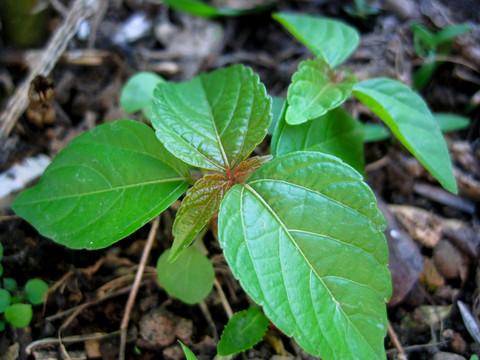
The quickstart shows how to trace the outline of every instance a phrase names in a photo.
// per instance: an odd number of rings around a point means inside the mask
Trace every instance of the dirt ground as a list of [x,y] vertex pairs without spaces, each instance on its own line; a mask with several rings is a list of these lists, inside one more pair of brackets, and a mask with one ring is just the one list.
[[[479,222],[480,180],[480,7],[478,0],[371,1],[379,12],[363,18],[346,11],[349,1],[277,1],[264,11],[244,16],[209,20],[178,13],[153,0],[113,0],[106,3],[78,29],[51,73],[55,95],[48,103],[54,114],[41,113],[32,105],[17,121],[8,138],[0,140],[0,172],[5,172],[26,159],[41,154],[53,157],[75,136],[101,123],[132,116],[122,112],[118,103],[121,86],[129,76],[140,70],[155,71],[168,80],[187,79],[201,72],[234,63],[243,63],[255,68],[272,95],[284,96],[292,74],[301,60],[310,56],[307,50],[286,33],[270,16],[273,10],[290,10],[339,18],[356,27],[362,34],[361,44],[347,64],[361,78],[389,76],[411,84],[413,72],[422,62],[413,49],[411,24],[418,21],[433,30],[454,23],[470,22],[472,30],[458,39],[422,93],[434,112],[453,112],[468,117],[471,122],[467,129],[447,134],[447,138],[460,190],[459,196],[447,194],[396,141],[369,143],[366,147],[366,177],[377,195],[389,223],[387,233],[394,290],[388,309],[391,330],[385,341],[389,358],[452,360],[467,359],[480,352],[479,316],[480,312]],[[10,206],[14,193],[0,199],[0,241],[5,247],[4,276],[14,277],[20,285],[31,277],[40,277],[51,285],[46,306],[36,306],[31,327],[21,330],[8,329],[0,334],[0,359],[84,359],[88,358],[117,359],[119,344],[118,331],[128,295],[149,229],[148,225],[110,248],[99,251],[71,251],[40,236],[29,224],[13,215]],[[172,243],[171,226],[178,203],[161,215],[161,225],[132,314],[126,355],[126,359],[183,359],[177,339],[181,339],[202,359],[213,359],[218,337],[228,319],[219,294],[224,291],[234,312],[246,308],[249,302],[228,269],[217,243],[209,232],[205,242],[214,265],[218,284],[202,306],[187,306],[171,298],[157,285],[154,266],[157,258]],[[7,24],[3,7],[0,49],[0,103],[2,107],[28,73],[30,64],[61,24],[72,1],[41,1],[46,7],[32,24],[26,22],[16,29]],[[272,326],[263,342],[238,357],[244,359],[312,359]],[[377,121],[359,102],[351,101],[346,105],[362,121]],[[262,153],[268,150],[268,139],[256,152]],[[225,0],[230,6],[244,2]],[[31,31],[25,36],[18,35],[22,31]]]

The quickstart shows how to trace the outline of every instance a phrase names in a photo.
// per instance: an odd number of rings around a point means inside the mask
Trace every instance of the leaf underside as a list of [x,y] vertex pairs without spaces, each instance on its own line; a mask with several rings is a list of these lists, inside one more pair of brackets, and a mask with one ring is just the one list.
[[271,100],[257,75],[249,68],[242,65],[235,65],[201,75],[189,81],[181,83],[168,83],[160,84],[155,91],[155,104],[152,122],[158,137],[168,150],[187,163],[200,168],[218,171],[233,168],[248,156],[266,135],[271,121]]
[[217,347],[218,354],[222,356],[227,356],[242,352],[251,348],[262,340],[268,328],[269,322],[268,320],[260,309],[256,307],[251,307],[251,308],[235,313],[224,328],[222,335]]
[[12,207],[15,212],[29,222],[43,235],[65,246],[76,249],[98,249],[106,247],[130,234],[145,224],[173,203],[188,187],[188,168],[165,150],[155,137],[154,132],[148,126],[132,120],[121,120],[102,125],[80,136],[69,144],[55,159],[45,172],[37,185],[21,193],[15,200]]
[[188,304],[195,304],[200,302],[207,297],[212,288],[214,280],[214,270],[210,260],[195,247],[191,246],[183,251],[174,262],[169,261],[170,256],[169,254],[170,250],[166,250],[159,258],[157,264],[157,275],[160,285],[166,290],[169,295],[182,301]]
[[364,153],[363,128],[362,124],[355,120],[344,109],[336,108],[318,119],[299,125],[288,125],[282,117],[279,122],[278,130],[275,134],[275,138],[272,142],[272,153],[276,156],[296,151],[306,150],[313,151],[317,151],[337,156],[360,172],[364,172]]
[[444,188],[454,193],[458,191],[447,146],[438,124],[422,98],[405,85],[397,81],[385,78],[379,78],[364,81],[356,84],[353,90],[355,96],[385,122],[395,136],[420,162],[440,183]]
[[340,21],[322,17],[282,12],[273,15],[274,19],[281,23],[294,37],[309,49],[312,53],[326,61],[331,67],[335,67],[345,61],[358,46],[360,37],[356,29]]
[[287,96],[288,106],[286,114],[286,119],[287,123],[292,125],[299,124],[315,119],[325,114],[329,111],[339,106],[349,98],[355,81],[354,75],[346,74],[342,79],[336,79],[337,74],[335,74],[326,62],[320,58],[303,61],[299,66],[292,78],[292,82],[289,87]]
[[228,189],[229,183],[222,174],[211,174],[205,176],[197,181],[188,191],[176,215],[172,231],[174,238],[170,256],[173,261],[180,253],[184,249],[190,245],[201,231],[206,227],[211,219],[218,210],[221,201],[225,193]]
[[385,302],[391,294],[391,280],[387,265],[388,251],[383,231],[385,222],[377,207],[374,195],[356,171],[333,156],[314,152],[295,152],[275,158],[256,172],[247,184],[234,186],[226,195],[219,212],[219,239],[227,261],[233,273],[249,296],[262,306],[267,317],[284,333],[294,338],[309,353],[327,359],[385,359],[383,340],[386,333],[387,318]]

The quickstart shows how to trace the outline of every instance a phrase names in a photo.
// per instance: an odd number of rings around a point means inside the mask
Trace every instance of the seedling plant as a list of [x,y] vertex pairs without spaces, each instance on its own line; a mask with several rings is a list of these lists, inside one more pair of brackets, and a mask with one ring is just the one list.
[[[167,82],[152,73],[139,73],[129,80],[121,95],[121,106],[129,112],[143,111],[153,128],[138,121],[120,120],[101,125],[73,140],[53,161],[37,184],[19,195],[12,206],[15,212],[27,220],[43,235],[69,248],[94,250],[108,247],[138,229],[165,210],[185,193],[173,225],[174,244],[157,260],[159,284],[172,296],[190,304],[202,301],[212,289],[214,272],[201,241],[206,230],[213,228],[233,274],[256,306],[235,314],[226,326],[218,346],[218,355],[232,355],[250,348],[262,339],[270,322],[285,334],[292,337],[306,352],[324,359],[385,359],[384,340],[387,329],[386,303],[391,295],[391,278],[388,266],[388,249],[384,234],[385,221],[376,204],[375,195],[363,179],[364,127],[341,106],[353,96],[364,104],[385,123],[391,132],[448,191],[456,192],[457,188],[447,148],[438,123],[421,97],[399,81],[383,78],[359,81],[354,74],[340,66],[358,46],[359,36],[354,28],[335,20],[298,14],[278,13],[273,17],[313,53],[313,57],[300,63],[289,87],[286,99],[272,127],[272,100],[258,76],[245,65],[235,65],[213,71],[183,82]],[[266,138],[269,127],[273,133],[270,156],[251,156],[255,149]],[[195,356],[182,344],[189,359]]]
[[[48,286],[43,280],[36,278],[28,280],[24,287],[23,292],[18,289],[17,281],[13,278],[7,277],[3,277],[3,267],[0,263],[0,277],[2,286],[0,288],[0,315],[0,332],[3,332],[8,324],[16,328],[23,328],[28,326],[32,320],[33,312],[32,305],[41,305],[44,301],[48,290]],[[0,261],[2,261],[4,251],[3,246],[0,242]]]

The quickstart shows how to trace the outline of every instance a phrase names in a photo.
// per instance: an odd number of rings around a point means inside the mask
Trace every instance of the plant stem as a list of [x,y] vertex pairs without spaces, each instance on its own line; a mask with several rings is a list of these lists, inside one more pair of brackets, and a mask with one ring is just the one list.
[[125,308],[124,316],[123,317],[120,328],[120,339],[119,360],[125,360],[125,352],[127,337],[127,333],[130,317],[140,285],[147,261],[155,238],[158,230],[159,224],[159,216],[153,220],[149,234],[145,245],[132,288],[129,295]]

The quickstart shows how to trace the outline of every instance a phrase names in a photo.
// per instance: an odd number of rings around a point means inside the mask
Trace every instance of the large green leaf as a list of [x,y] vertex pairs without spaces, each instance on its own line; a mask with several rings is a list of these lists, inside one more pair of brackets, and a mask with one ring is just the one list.
[[320,58],[312,60],[308,60],[301,62],[298,69],[294,74],[292,78],[292,82],[289,87],[287,96],[288,106],[286,114],[286,119],[287,123],[293,125],[300,124],[319,117],[331,110],[339,106],[351,96],[351,92],[355,82],[354,76],[350,74],[344,74],[333,71],[327,63]]
[[28,221],[43,235],[59,243],[71,248],[99,249],[110,245],[130,234],[145,224],[173,203],[188,187],[188,170],[182,163],[167,152],[156,138],[152,129],[141,123],[130,120],[121,120],[100,126],[80,136],[69,144],[55,159],[47,169],[37,185],[21,193],[16,199],[12,207],[16,213]]
[[307,15],[280,12],[273,15],[273,18],[279,22],[299,41],[309,49],[312,53],[326,61],[330,66],[334,67],[344,62],[359,45],[360,37],[356,29],[340,21],[327,18]]
[[170,254],[171,259],[175,259],[180,253],[184,249],[190,245],[201,231],[206,227],[211,219],[218,210],[221,201],[225,193],[228,189],[229,183],[225,177],[219,174],[210,174],[205,176],[197,181],[192,188],[189,189],[176,215],[172,231],[174,236],[174,240]]
[[383,340],[386,333],[387,321],[385,302],[391,294],[391,277],[387,266],[388,256],[387,244],[383,233],[384,219],[376,204],[375,196],[357,172],[336,157],[316,152],[295,152],[275,158],[253,174],[248,184],[234,186],[226,195],[221,205],[219,215],[219,238],[227,262],[244,289],[255,302],[263,306],[264,312],[279,329],[296,340],[307,352],[325,359],[385,359]]
[[378,78],[364,81],[356,84],[353,91],[355,96],[385,122],[395,136],[420,162],[440,183],[444,188],[454,193],[457,193],[457,184],[452,170],[452,166],[446,143],[441,132],[438,124],[426,104],[420,96],[405,85],[397,81],[385,78]]
[[201,75],[189,81],[181,83],[168,83],[160,84],[155,91],[155,101],[153,121],[157,136],[169,151],[187,163],[197,167],[218,171],[234,167],[247,157],[266,135],[271,119],[271,100],[259,78],[251,69],[242,65],[235,65]]
[[177,298],[188,304],[194,304],[198,303],[208,296],[212,288],[214,280],[214,269],[209,259],[205,256],[195,247],[191,246],[183,251],[174,262],[169,261],[169,254],[170,250],[165,251],[159,258],[157,264],[157,276],[160,284],[170,296]]
[[224,328],[222,335],[217,347],[218,354],[222,356],[227,356],[242,352],[251,348],[262,340],[268,328],[269,322],[259,307],[250,307],[252,308],[235,313]]
[[364,163],[364,153],[363,128],[362,124],[355,120],[344,109],[338,108],[329,112],[325,115],[315,120],[299,125],[292,126],[287,124],[283,118],[281,118],[278,125],[279,129],[275,134],[276,138],[272,143],[276,144],[272,151],[273,155],[280,155],[296,151],[303,150],[317,151],[335,155],[352,166],[359,171],[363,173]]
[[158,84],[164,82],[163,78],[152,72],[139,72],[128,79],[128,80],[122,89],[120,97],[120,105],[125,112],[132,113],[141,110],[147,111],[148,107],[150,107],[153,100],[153,91]]

